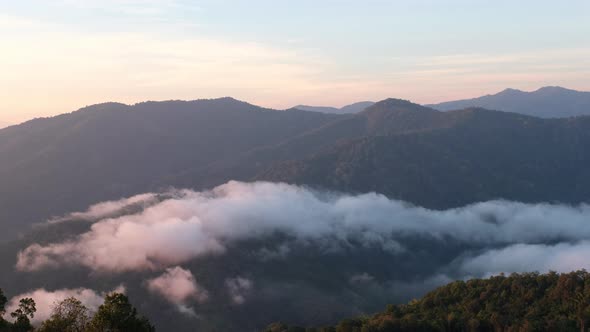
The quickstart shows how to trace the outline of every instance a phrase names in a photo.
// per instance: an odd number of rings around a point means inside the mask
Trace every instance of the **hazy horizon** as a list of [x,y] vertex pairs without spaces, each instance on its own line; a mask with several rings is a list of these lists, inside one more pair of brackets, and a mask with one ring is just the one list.
[[[58,112],[54,114],[50,114],[35,116],[21,120],[13,121],[7,121],[0,118],[0,129],[26,122],[38,118],[50,117],[73,112],[85,107],[103,103],[121,103],[129,105],[150,101],[151,102],[162,102],[178,100],[185,101],[190,101],[206,99],[219,99],[228,97],[233,98],[232,96],[217,96],[219,97],[182,99],[170,99],[154,100],[150,99],[133,101],[134,102],[122,102],[113,100],[98,102],[95,104],[80,105],[74,109]],[[390,96],[375,100],[362,99],[348,103],[343,104],[331,105],[300,103],[296,105],[292,105],[282,108],[273,108],[272,106],[256,104],[247,100],[240,100],[242,101],[253,104],[257,106],[279,110],[285,110],[297,106],[320,107],[318,108],[328,107],[340,108],[361,102],[377,102],[389,98],[404,99],[408,100],[409,99],[399,96]],[[462,98],[456,98],[459,100],[475,98],[487,95],[493,95],[501,92],[507,89],[513,89],[515,88],[508,87],[500,91],[486,93],[476,96],[466,96]],[[531,90],[524,90],[516,89],[517,90],[525,92],[534,92],[544,87],[539,87]],[[452,100],[439,100],[430,104],[444,103]],[[566,87],[559,87],[572,90],[574,90]],[[419,104],[428,105],[425,103],[421,103]],[[411,100],[409,101],[413,102],[415,101]]]
[[282,109],[299,104],[341,106],[361,100],[379,100],[389,97],[400,97],[424,104],[474,97],[497,92],[509,87],[529,91],[545,85],[557,85],[579,90],[590,90],[590,48],[580,45],[590,45],[590,23],[584,18],[590,10],[588,1],[570,1],[567,6],[549,1],[455,1],[442,3],[435,1],[398,2],[308,1],[281,3],[266,0],[252,1],[185,1],[129,0],[87,1],[69,0],[51,1],[25,0],[3,4],[0,16],[0,32],[4,45],[0,63],[4,78],[0,84],[0,122],[17,123],[36,117],[60,114],[88,105],[109,101],[132,103],[147,100],[193,99],[229,96],[267,107]]

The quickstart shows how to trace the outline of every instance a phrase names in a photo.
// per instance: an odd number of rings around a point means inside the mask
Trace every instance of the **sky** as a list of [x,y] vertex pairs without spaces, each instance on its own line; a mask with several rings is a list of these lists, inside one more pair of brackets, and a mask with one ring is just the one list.
[[87,105],[110,101],[133,103],[147,100],[194,99],[229,96],[267,107],[283,109],[299,104],[339,106],[362,100],[379,100],[391,97],[408,99],[418,103],[431,103],[495,93],[509,87],[529,91],[548,85],[558,85],[579,90],[590,90],[590,1],[426,0],[401,1],[369,0],[193,0],[22,0],[16,1],[0,0],[0,127],[32,118],[70,112]]

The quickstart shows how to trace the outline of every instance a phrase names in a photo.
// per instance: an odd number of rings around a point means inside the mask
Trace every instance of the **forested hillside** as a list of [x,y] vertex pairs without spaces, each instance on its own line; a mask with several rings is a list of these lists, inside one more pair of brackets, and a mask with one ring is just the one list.
[[331,121],[339,116],[313,112],[269,110],[229,98],[214,100],[147,102],[130,106],[116,103],[108,103],[90,106],[69,114],[33,120],[20,125],[0,130],[0,221],[5,229],[0,235],[0,241],[12,237],[19,231],[25,231],[30,224],[85,207],[96,202],[164,188],[172,184],[164,179],[191,169],[199,169],[217,161],[258,147],[277,143]]
[[92,106],[58,117],[37,120],[0,130],[0,196],[0,218],[7,231],[0,234],[0,241],[26,230],[30,225],[98,202],[151,191],[161,191],[170,187],[198,189],[209,189],[232,180],[248,181],[257,180],[279,181],[348,192],[374,191],[415,204],[440,209],[451,208],[490,199],[507,199],[528,202],[553,202],[574,203],[587,202],[590,197],[590,173],[588,169],[590,137],[590,118],[543,119],[517,114],[474,108],[448,112],[441,112],[399,99],[382,100],[357,114],[336,115],[296,110],[280,111],[265,109],[229,98],[215,100],[148,102],[130,106],[113,103]]
[[438,331],[442,332],[465,331],[585,331],[590,321],[590,274],[584,270],[563,274],[551,273],[545,274],[531,273],[494,276],[488,279],[476,279],[465,281],[457,281],[432,291],[422,298],[403,305],[389,305],[385,311],[375,315],[343,320],[332,327],[312,328],[295,327],[280,323],[271,324],[264,332],[383,332]]
[[[435,113],[437,120],[428,117],[419,121],[425,128],[420,130],[393,135],[373,135],[342,142],[306,158],[276,164],[258,175],[258,179],[310,185],[349,192],[363,192],[374,191],[422,206],[440,209],[460,206],[475,202],[496,199],[504,199],[528,202],[556,202],[575,203],[586,202],[590,197],[590,171],[587,166],[590,162],[590,153],[587,147],[590,142],[590,118],[586,117],[558,120],[544,120],[517,114],[491,111],[480,109],[468,109],[440,114]],[[370,115],[379,117],[374,123],[383,124],[386,120],[381,118],[394,112],[386,111]]]

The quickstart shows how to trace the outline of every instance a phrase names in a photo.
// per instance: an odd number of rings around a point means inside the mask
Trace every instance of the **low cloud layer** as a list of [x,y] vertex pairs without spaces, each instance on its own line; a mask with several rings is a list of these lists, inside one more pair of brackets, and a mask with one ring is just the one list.
[[168,268],[161,276],[148,280],[146,284],[149,291],[153,293],[161,296],[171,303],[176,305],[180,312],[191,315],[195,315],[194,309],[190,307],[189,303],[193,302],[204,303],[209,297],[208,292],[199,285],[191,272],[180,267]]
[[[56,304],[70,297],[74,297],[81,301],[83,305],[87,307],[91,312],[95,312],[102,303],[103,303],[105,294],[97,292],[93,290],[84,288],[78,288],[76,289],[62,289],[53,291],[49,291],[44,289],[38,289],[12,297],[6,308],[8,313],[15,311],[18,307],[20,299],[27,298],[33,298],[36,304],[36,308],[37,310],[33,319],[32,320],[33,325],[37,325],[50,317],[53,309]],[[125,292],[124,288],[122,286],[114,290],[116,292]]]
[[582,269],[590,270],[590,241],[582,241],[574,244],[566,243],[561,243],[553,245],[535,244],[518,244],[499,249],[490,250],[474,257],[470,257],[464,260],[461,264],[461,271],[463,274],[476,276],[487,276],[504,272],[527,272],[536,271],[545,273],[549,271],[568,272],[575,270]]
[[[491,201],[443,211],[437,211],[416,207],[375,194],[351,195],[324,193],[286,184],[229,182],[210,191],[201,192],[181,191],[170,194],[167,199],[148,204],[139,212],[117,217],[101,219],[93,224],[91,230],[70,241],[45,245],[33,244],[19,253],[17,267],[20,271],[31,271],[67,265],[79,265],[101,272],[119,272],[149,270],[161,270],[181,264],[204,255],[223,255],[230,245],[239,241],[259,239],[279,233],[302,243],[319,243],[341,247],[356,245],[381,248],[389,253],[403,255],[406,248],[399,239],[414,237],[433,240],[450,240],[470,246],[477,246],[489,251],[462,255],[460,268],[464,273],[479,275],[496,272],[549,269],[563,271],[586,267],[586,263],[579,259],[589,252],[586,240],[590,238],[590,205],[581,205],[576,207],[546,204],[526,204],[503,201]],[[132,199],[96,205],[84,214],[72,214],[79,218],[94,218],[124,209],[125,205],[154,200],[152,193]],[[260,252],[267,259],[283,259],[289,256],[289,248],[275,252]],[[165,278],[181,275],[180,270],[166,271]]]

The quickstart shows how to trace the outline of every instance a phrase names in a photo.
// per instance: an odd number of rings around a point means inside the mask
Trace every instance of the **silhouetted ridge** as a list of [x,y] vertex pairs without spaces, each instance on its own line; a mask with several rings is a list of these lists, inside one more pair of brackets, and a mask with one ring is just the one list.
[[[89,106],[74,112],[50,118],[31,121],[21,125],[0,130],[0,197],[0,220],[5,221],[4,227],[13,231],[0,233],[0,239],[24,228],[31,223],[85,207],[95,202],[153,190],[171,185],[165,179],[193,169],[197,169],[260,147],[274,145],[335,120],[339,116],[312,112],[285,112],[266,109],[230,98],[188,101],[143,102],[131,106],[117,103],[107,103]],[[29,208],[29,201],[37,201],[35,210]]]
[[104,102],[106,103],[102,103],[86,106],[79,109],[78,112],[83,112],[100,111],[118,109],[125,109],[130,107],[132,107],[128,105],[123,103],[113,102]]
[[292,108],[308,111],[320,112],[324,113],[343,114],[349,114],[358,113],[375,104],[374,102],[368,101],[361,101],[363,102],[358,102],[348,105],[344,106],[340,108],[325,106],[298,105]]
[[546,118],[559,118],[586,115],[590,115],[590,92],[584,92],[572,90],[556,86],[547,86],[531,92],[527,92],[515,89],[506,89],[494,95],[487,95],[477,98],[445,102],[428,106],[444,111],[463,109],[469,107],[482,107],[488,109],[499,110]]
[[[455,207],[482,200],[501,198],[530,202],[553,201],[576,203],[586,201],[590,195],[590,149],[590,117],[549,121],[524,115],[472,107],[458,111],[442,112],[400,99],[385,99],[357,114],[338,115],[296,110],[274,111],[229,98],[207,100],[147,102],[130,106],[113,103],[90,106],[78,112],[0,130],[0,196],[0,220],[7,220],[11,229],[84,207],[92,203],[171,186],[201,189],[210,188],[230,180],[270,180],[324,187],[335,190],[358,192],[375,191],[416,204],[436,208]],[[30,209],[27,201],[36,201],[36,209]]]
[[388,111],[395,110],[399,111],[408,110],[406,111],[415,110],[423,110],[427,108],[418,104],[413,103],[407,100],[401,99],[391,98],[387,98],[389,99],[382,100],[367,108],[363,113],[368,113],[381,110],[390,110]]
[[573,93],[577,92],[576,90],[568,89],[563,87],[557,86],[545,86],[547,87],[542,87],[535,91],[536,92],[545,92],[554,93],[569,92],[573,92]]
[[508,88],[498,93],[498,95],[515,95],[520,94],[525,92],[523,91],[518,89]]

